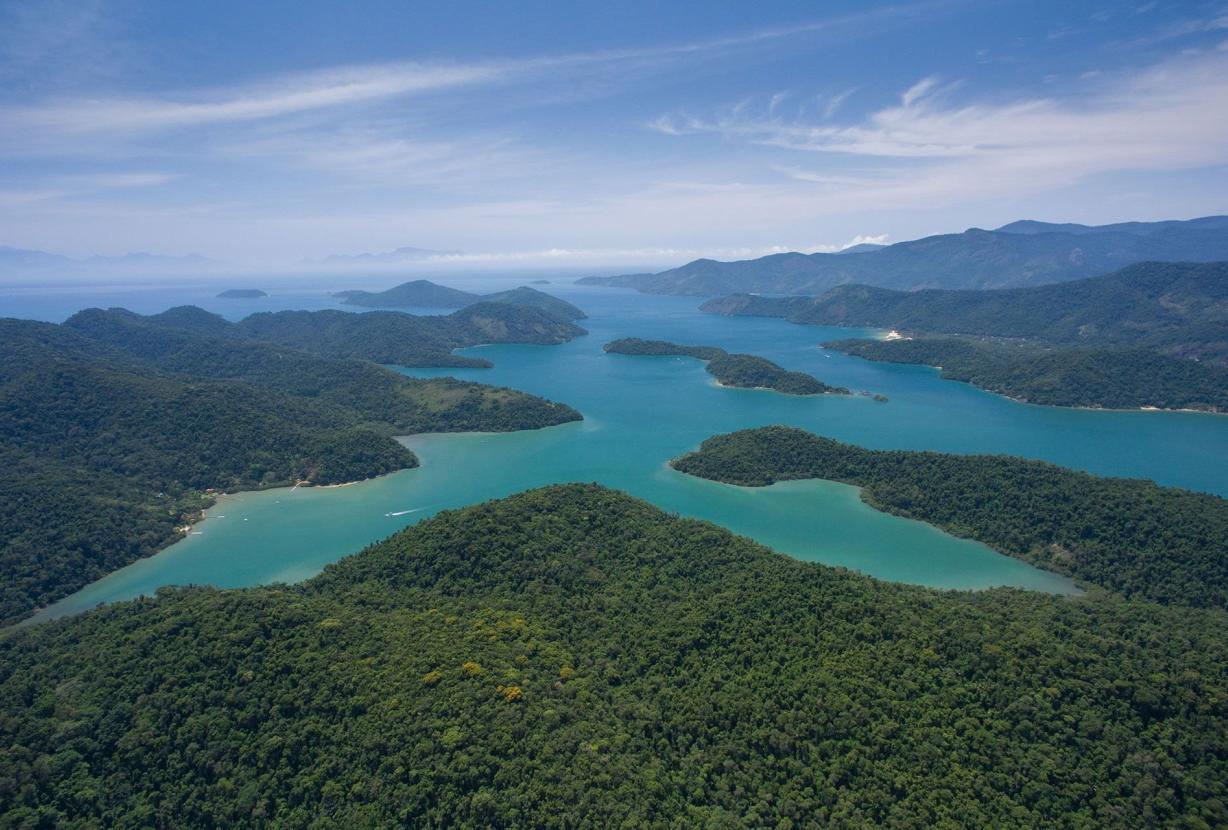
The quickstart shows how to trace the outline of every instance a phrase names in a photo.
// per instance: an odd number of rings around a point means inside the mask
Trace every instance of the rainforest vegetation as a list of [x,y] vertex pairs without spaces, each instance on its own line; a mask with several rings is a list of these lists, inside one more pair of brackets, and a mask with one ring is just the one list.
[[416,465],[415,457],[391,436],[430,431],[502,431],[546,426],[580,418],[574,409],[519,392],[450,379],[413,380],[369,362],[328,358],[264,342],[198,333],[120,311],[84,312],[63,325],[0,319],[0,341],[6,358],[0,371],[0,563],[0,621],[11,621],[177,539],[179,528],[210,501],[204,490],[235,490],[291,484],[302,479],[321,485],[365,478]]
[[913,334],[914,338],[889,341],[841,340],[825,345],[872,360],[941,366],[943,376],[1032,403],[1082,407],[1189,409],[1228,411],[1228,263],[1176,263],[1143,262],[1103,276],[1035,287],[994,290],[939,290],[899,291],[865,285],[840,285],[817,297],[770,297],[742,294],[709,300],[701,308],[717,314],[782,317],[800,324],[889,327]]
[[1162,605],[1095,593],[1072,599],[1019,591],[943,592],[889,583],[781,556],[707,523],[671,517],[638,500],[589,484],[547,488],[432,518],[337,564],[304,584],[223,591],[201,588],[174,590],[13,633],[0,642],[0,819],[6,827],[202,827],[359,828],[388,826],[738,828],[1208,828],[1228,825],[1228,617],[1224,611]]
[[868,450],[790,427],[778,426],[740,431],[707,439],[697,451],[671,461],[673,468],[692,475],[738,485],[763,486],[780,480],[822,478],[862,487],[862,499],[875,508],[930,523],[957,535],[976,539],[1005,553],[1131,597],[1177,605],[1228,608],[1228,500],[1213,495],[1160,486],[1146,480],[1099,477],[1042,462],[1002,456],[961,456],[929,452]]
[[1129,409],[1144,407],[1228,412],[1228,368],[1169,356],[1155,351],[1139,349],[1040,348],[1024,343],[1006,343],[965,338],[936,337],[885,341],[860,339],[827,342],[824,347],[872,360],[895,363],[923,364],[939,367],[943,378],[961,381],[1029,403],[1060,406]]
[[637,338],[624,338],[607,343],[604,347],[605,352],[633,355],[686,356],[707,361],[707,369],[722,385],[746,388],[766,388],[786,394],[801,395],[830,394],[850,394],[848,389],[830,386],[806,373],[786,370],[773,362],[757,356],[742,354],[730,354],[718,347],[704,346],[686,346],[658,340],[644,340]]

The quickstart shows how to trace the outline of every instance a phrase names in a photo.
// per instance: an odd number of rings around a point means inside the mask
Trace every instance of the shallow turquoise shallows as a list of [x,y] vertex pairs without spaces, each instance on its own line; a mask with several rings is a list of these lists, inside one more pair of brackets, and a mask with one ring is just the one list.
[[[588,310],[590,335],[558,347],[492,346],[465,350],[493,360],[494,370],[406,371],[416,377],[448,374],[521,389],[574,405],[584,413],[584,422],[522,433],[414,436],[405,441],[423,461],[420,468],[345,487],[285,489],[225,497],[191,535],[165,551],[110,575],[40,613],[40,620],[151,592],[161,585],[198,583],[238,586],[305,579],[332,561],[438,512],[554,482],[594,481],[628,491],[669,511],[713,521],[795,557],[853,568],[880,578],[947,588],[976,588],[1006,585],[1056,592],[1073,592],[1071,582],[921,524],[866,508],[852,487],[825,482],[792,482],[761,489],[739,488],[691,478],[668,469],[667,462],[713,434],[781,422],[868,447],[927,449],[964,453],[1004,453],[1043,459],[1101,474],[1151,477],[1163,483],[1228,494],[1228,417],[1181,413],[1080,411],[1023,405],[940,378],[931,368],[873,364],[820,349],[820,342],[867,332],[795,326],[778,320],[701,315],[694,298],[650,297],[606,289],[554,286],[550,289]],[[809,371],[828,383],[885,394],[887,404],[861,396],[798,397],[717,387],[699,361],[685,358],[606,355],[601,344],[624,335],[665,339],[763,355],[791,369]]]

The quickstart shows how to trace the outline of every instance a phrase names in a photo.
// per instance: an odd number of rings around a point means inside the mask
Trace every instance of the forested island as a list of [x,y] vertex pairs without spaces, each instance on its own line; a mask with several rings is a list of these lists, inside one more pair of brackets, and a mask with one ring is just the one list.
[[228,289],[223,291],[216,295],[218,298],[233,299],[254,299],[267,297],[268,295],[265,291],[258,289],[244,288],[238,289]]
[[1027,403],[1071,407],[1127,409],[1145,408],[1228,412],[1228,368],[1171,357],[1155,351],[1139,349],[1053,349],[1026,344],[967,338],[936,337],[889,340],[848,339],[823,343],[824,347],[875,361],[937,366],[943,378],[971,383],[977,387]]
[[[574,409],[519,392],[451,379],[414,380],[366,361],[333,358],[231,332],[235,325],[196,309],[144,317],[121,310],[80,312],[63,325],[0,319],[0,340],[6,359],[0,367],[0,466],[0,623],[13,621],[178,538],[180,529],[213,500],[208,491],[231,491],[306,482],[324,485],[365,478],[416,465],[416,458],[392,436],[431,431],[503,431],[548,426],[581,418]],[[305,323],[296,329],[305,342],[327,343],[325,332],[313,340]],[[349,315],[359,328],[352,334],[360,340],[363,315]],[[329,318],[295,318],[314,320],[323,328]]]
[[956,535],[973,538],[1007,554],[1134,598],[1176,605],[1228,608],[1228,500],[1212,495],[1159,486],[1146,480],[1099,477],[1041,462],[1003,456],[961,456],[929,452],[867,450],[790,427],[776,426],[741,431],[707,439],[698,450],[670,462],[675,469],[691,475],[743,486],[762,486],[784,480],[819,478],[860,486],[863,500],[875,508],[930,523]]
[[573,304],[538,290],[525,286],[509,290],[483,295],[452,288],[424,280],[414,280],[380,292],[353,290],[336,292],[333,296],[347,304],[373,308],[461,308],[478,303],[496,303],[537,309],[559,320],[572,322],[586,318],[585,313]]
[[474,304],[445,316],[418,316],[396,311],[349,312],[336,310],[260,312],[235,323],[194,306],[177,307],[145,318],[122,309],[90,309],[72,316],[65,325],[100,339],[129,337],[131,324],[143,320],[157,327],[234,340],[269,342],[331,358],[351,358],[410,367],[447,367],[486,368],[492,365],[488,360],[452,354],[452,350],[486,343],[522,343],[553,346],[586,334],[584,329],[534,308],[486,302]]
[[776,364],[761,357],[743,354],[731,354],[718,347],[704,346],[686,346],[665,341],[624,338],[607,343],[604,347],[605,352],[630,355],[681,356],[693,357],[707,362],[707,370],[721,385],[744,388],[762,388],[793,395],[851,394],[847,389],[828,385],[806,373],[786,370]]
[[1046,286],[984,291],[930,290],[907,292],[861,285],[842,285],[814,298],[738,295],[710,300],[701,308],[717,314],[781,317],[800,324],[894,328],[913,336],[889,341],[841,340],[824,345],[871,360],[939,366],[945,378],[960,380],[1030,403],[1084,407],[1228,410],[1228,262],[1207,263],[1142,263],[1102,276]]
[[565,485],[534,491],[429,519],[334,565],[306,583],[234,590],[175,589],[14,633],[0,641],[0,812],[11,827],[83,827],[144,825],[347,828],[372,826],[559,827],[762,827],[921,828],[1222,827],[1228,820],[1228,613],[1092,594],[1073,599],[1021,591],[945,592],[888,583],[779,555],[708,523],[672,517],[639,500],[592,485]]

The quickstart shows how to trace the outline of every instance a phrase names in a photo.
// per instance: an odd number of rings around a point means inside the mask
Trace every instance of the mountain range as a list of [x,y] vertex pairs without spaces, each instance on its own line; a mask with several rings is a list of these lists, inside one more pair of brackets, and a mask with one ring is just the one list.
[[138,252],[117,256],[92,256],[84,258],[74,258],[39,250],[0,246],[0,275],[19,276],[23,275],[36,276],[52,273],[61,274],[73,272],[85,273],[131,271],[146,272],[150,270],[169,269],[198,269],[205,270],[218,266],[219,262],[199,255],[169,256]]
[[587,277],[581,283],[634,288],[645,293],[709,296],[751,292],[756,293],[818,295],[838,285],[853,283],[909,291],[928,288],[971,289],[1020,287],[1073,280],[1109,272],[1142,261],[1178,261],[1207,262],[1228,259],[1228,216],[1213,216],[1185,221],[1133,222],[1099,226],[1020,221],[992,230],[973,228],[960,233],[932,236],[866,251],[809,254],[782,253],[751,260],[728,262],[701,259],[661,273]]

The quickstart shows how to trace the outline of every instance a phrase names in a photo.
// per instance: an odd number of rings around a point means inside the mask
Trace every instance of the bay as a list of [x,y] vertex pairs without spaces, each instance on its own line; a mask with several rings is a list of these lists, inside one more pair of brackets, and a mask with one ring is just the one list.
[[[791,556],[855,569],[876,577],[943,588],[972,589],[1003,585],[1061,593],[1075,592],[1070,581],[920,523],[882,514],[862,504],[854,487],[818,481],[782,483],[769,488],[740,488],[686,477],[667,468],[667,460],[696,447],[706,436],[779,422],[873,448],[929,449],[963,453],[1001,453],[1038,458],[1100,474],[1150,477],[1166,484],[1228,494],[1228,418],[1192,413],[1112,412],[1029,406],[939,378],[930,368],[871,363],[819,348],[827,339],[874,334],[868,331],[797,326],[767,318],[718,318],[698,312],[696,298],[654,297],[608,289],[555,285],[548,289],[587,310],[589,335],[560,346],[483,346],[461,352],[491,359],[494,370],[399,370],[414,376],[454,376],[518,388],[573,405],[584,413],[585,421],[542,430],[507,434],[421,435],[403,439],[423,460],[420,468],[340,488],[284,489],[224,497],[185,540],[109,576],[39,613],[37,621],[144,594],[168,584],[207,584],[229,587],[301,580],[333,561],[437,512],[557,482],[594,481],[627,491],[669,511],[715,522]],[[718,388],[699,361],[685,358],[607,355],[600,348],[607,340],[629,336],[665,339],[762,355],[789,368],[811,372],[826,382],[887,395],[887,404],[859,396],[791,397],[763,391]]]

